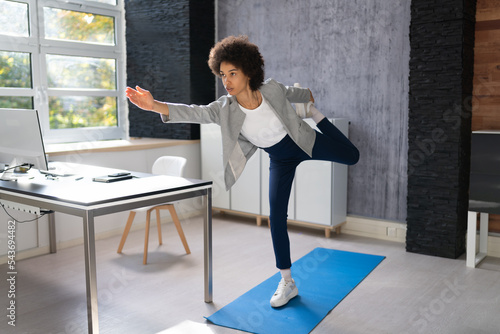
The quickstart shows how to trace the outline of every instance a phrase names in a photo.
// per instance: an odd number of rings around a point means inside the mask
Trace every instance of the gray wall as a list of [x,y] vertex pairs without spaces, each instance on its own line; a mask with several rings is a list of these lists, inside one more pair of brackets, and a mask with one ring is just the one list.
[[406,218],[407,172],[407,151],[408,95],[410,0],[217,0],[217,35],[219,39],[231,35],[245,34],[259,47],[266,61],[266,78],[271,77],[287,85],[299,82],[312,90],[317,106],[326,116],[347,118],[351,121],[350,137],[360,150],[361,156],[359,163],[349,168],[348,214],[405,222]]

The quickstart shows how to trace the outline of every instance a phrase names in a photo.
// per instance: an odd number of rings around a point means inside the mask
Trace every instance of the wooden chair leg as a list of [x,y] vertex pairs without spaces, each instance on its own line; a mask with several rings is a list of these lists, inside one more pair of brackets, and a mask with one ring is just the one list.
[[151,209],[147,211],[147,215],[145,233],[145,239],[144,248],[143,263],[144,265],[147,264],[148,247],[149,235],[150,224],[151,210],[153,209]]
[[135,217],[136,213],[135,211],[130,211],[128,219],[118,248],[117,253],[121,253],[127,238],[133,221]]
[[161,224],[160,211],[157,207],[156,210],[156,218],[158,234],[159,245],[162,245],[162,239]]
[[176,227],[184,247],[187,254],[191,253],[186,239],[182,228],[176,212],[175,208],[173,204],[171,204],[167,206],[167,207],[170,212],[171,215],[174,223]]

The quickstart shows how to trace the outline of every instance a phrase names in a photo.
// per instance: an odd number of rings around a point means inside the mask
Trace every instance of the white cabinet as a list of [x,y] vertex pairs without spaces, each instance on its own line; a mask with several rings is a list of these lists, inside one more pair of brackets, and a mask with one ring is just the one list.
[[[233,211],[241,213],[255,215],[259,224],[262,217],[269,217],[268,185],[269,175],[269,158],[267,153],[259,149],[248,162],[243,174],[229,192],[225,191],[223,179],[221,134],[219,125],[201,125],[201,144],[202,178],[214,181],[213,207],[222,211]],[[331,162],[314,160],[301,163],[297,169],[288,207],[288,220],[293,223],[303,223],[309,226],[323,228],[327,231],[345,222],[346,218],[347,184],[347,166]],[[344,134],[348,135],[348,120],[344,119],[330,119]],[[315,124],[311,118],[306,120],[311,127],[316,128]]]
[[213,124],[201,125],[201,151],[202,179],[213,181],[213,186],[212,203],[214,208],[230,210],[259,215],[261,210],[260,191],[260,155],[258,151],[253,155],[247,163],[246,167],[239,179],[229,192],[225,190],[224,176],[222,154],[222,146],[220,126]]
[[216,124],[209,124],[205,125],[201,125],[201,146],[201,178],[205,180],[213,180],[212,197],[212,203],[213,207],[224,209],[230,209],[230,192],[225,190],[223,165],[222,156],[222,146],[220,126]]
[[261,209],[261,203],[260,199],[261,195],[260,184],[261,175],[260,170],[260,152],[257,150],[247,163],[245,169],[240,177],[230,190],[230,209],[236,211],[258,215],[260,215]]
[[[296,170],[295,183],[295,220],[322,225],[333,226],[343,223],[346,219],[347,177],[347,166],[341,164],[324,161],[319,161],[315,160],[302,162]],[[345,119],[331,119],[334,125],[347,136],[348,134],[348,121]],[[308,124],[312,127],[318,130],[312,120],[307,119]]]

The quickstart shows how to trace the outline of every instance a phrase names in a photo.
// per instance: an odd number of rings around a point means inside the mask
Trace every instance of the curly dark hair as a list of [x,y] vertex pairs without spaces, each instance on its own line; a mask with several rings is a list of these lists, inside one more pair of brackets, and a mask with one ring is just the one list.
[[238,36],[230,36],[223,39],[216,43],[212,48],[209,55],[208,64],[214,75],[220,77],[220,66],[222,62],[227,62],[233,65],[242,71],[246,76],[250,77],[249,84],[251,90],[256,91],[262,84],[264,80],[264,60],[257,45],[249,42],[248,37],[244,35]]

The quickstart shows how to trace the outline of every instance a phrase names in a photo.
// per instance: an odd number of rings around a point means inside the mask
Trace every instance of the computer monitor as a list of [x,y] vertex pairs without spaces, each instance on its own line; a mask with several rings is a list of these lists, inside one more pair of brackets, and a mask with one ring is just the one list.
[[[12,164],[19,165],[26,163],[34,164],[33,168],[41,170],[48,170],[48,168],[38,114],[37,110],[17,109],[6,109],[0,108],[0,163],[7,164],[13,168]],[[0,164],[0,174],[2,169]]]

